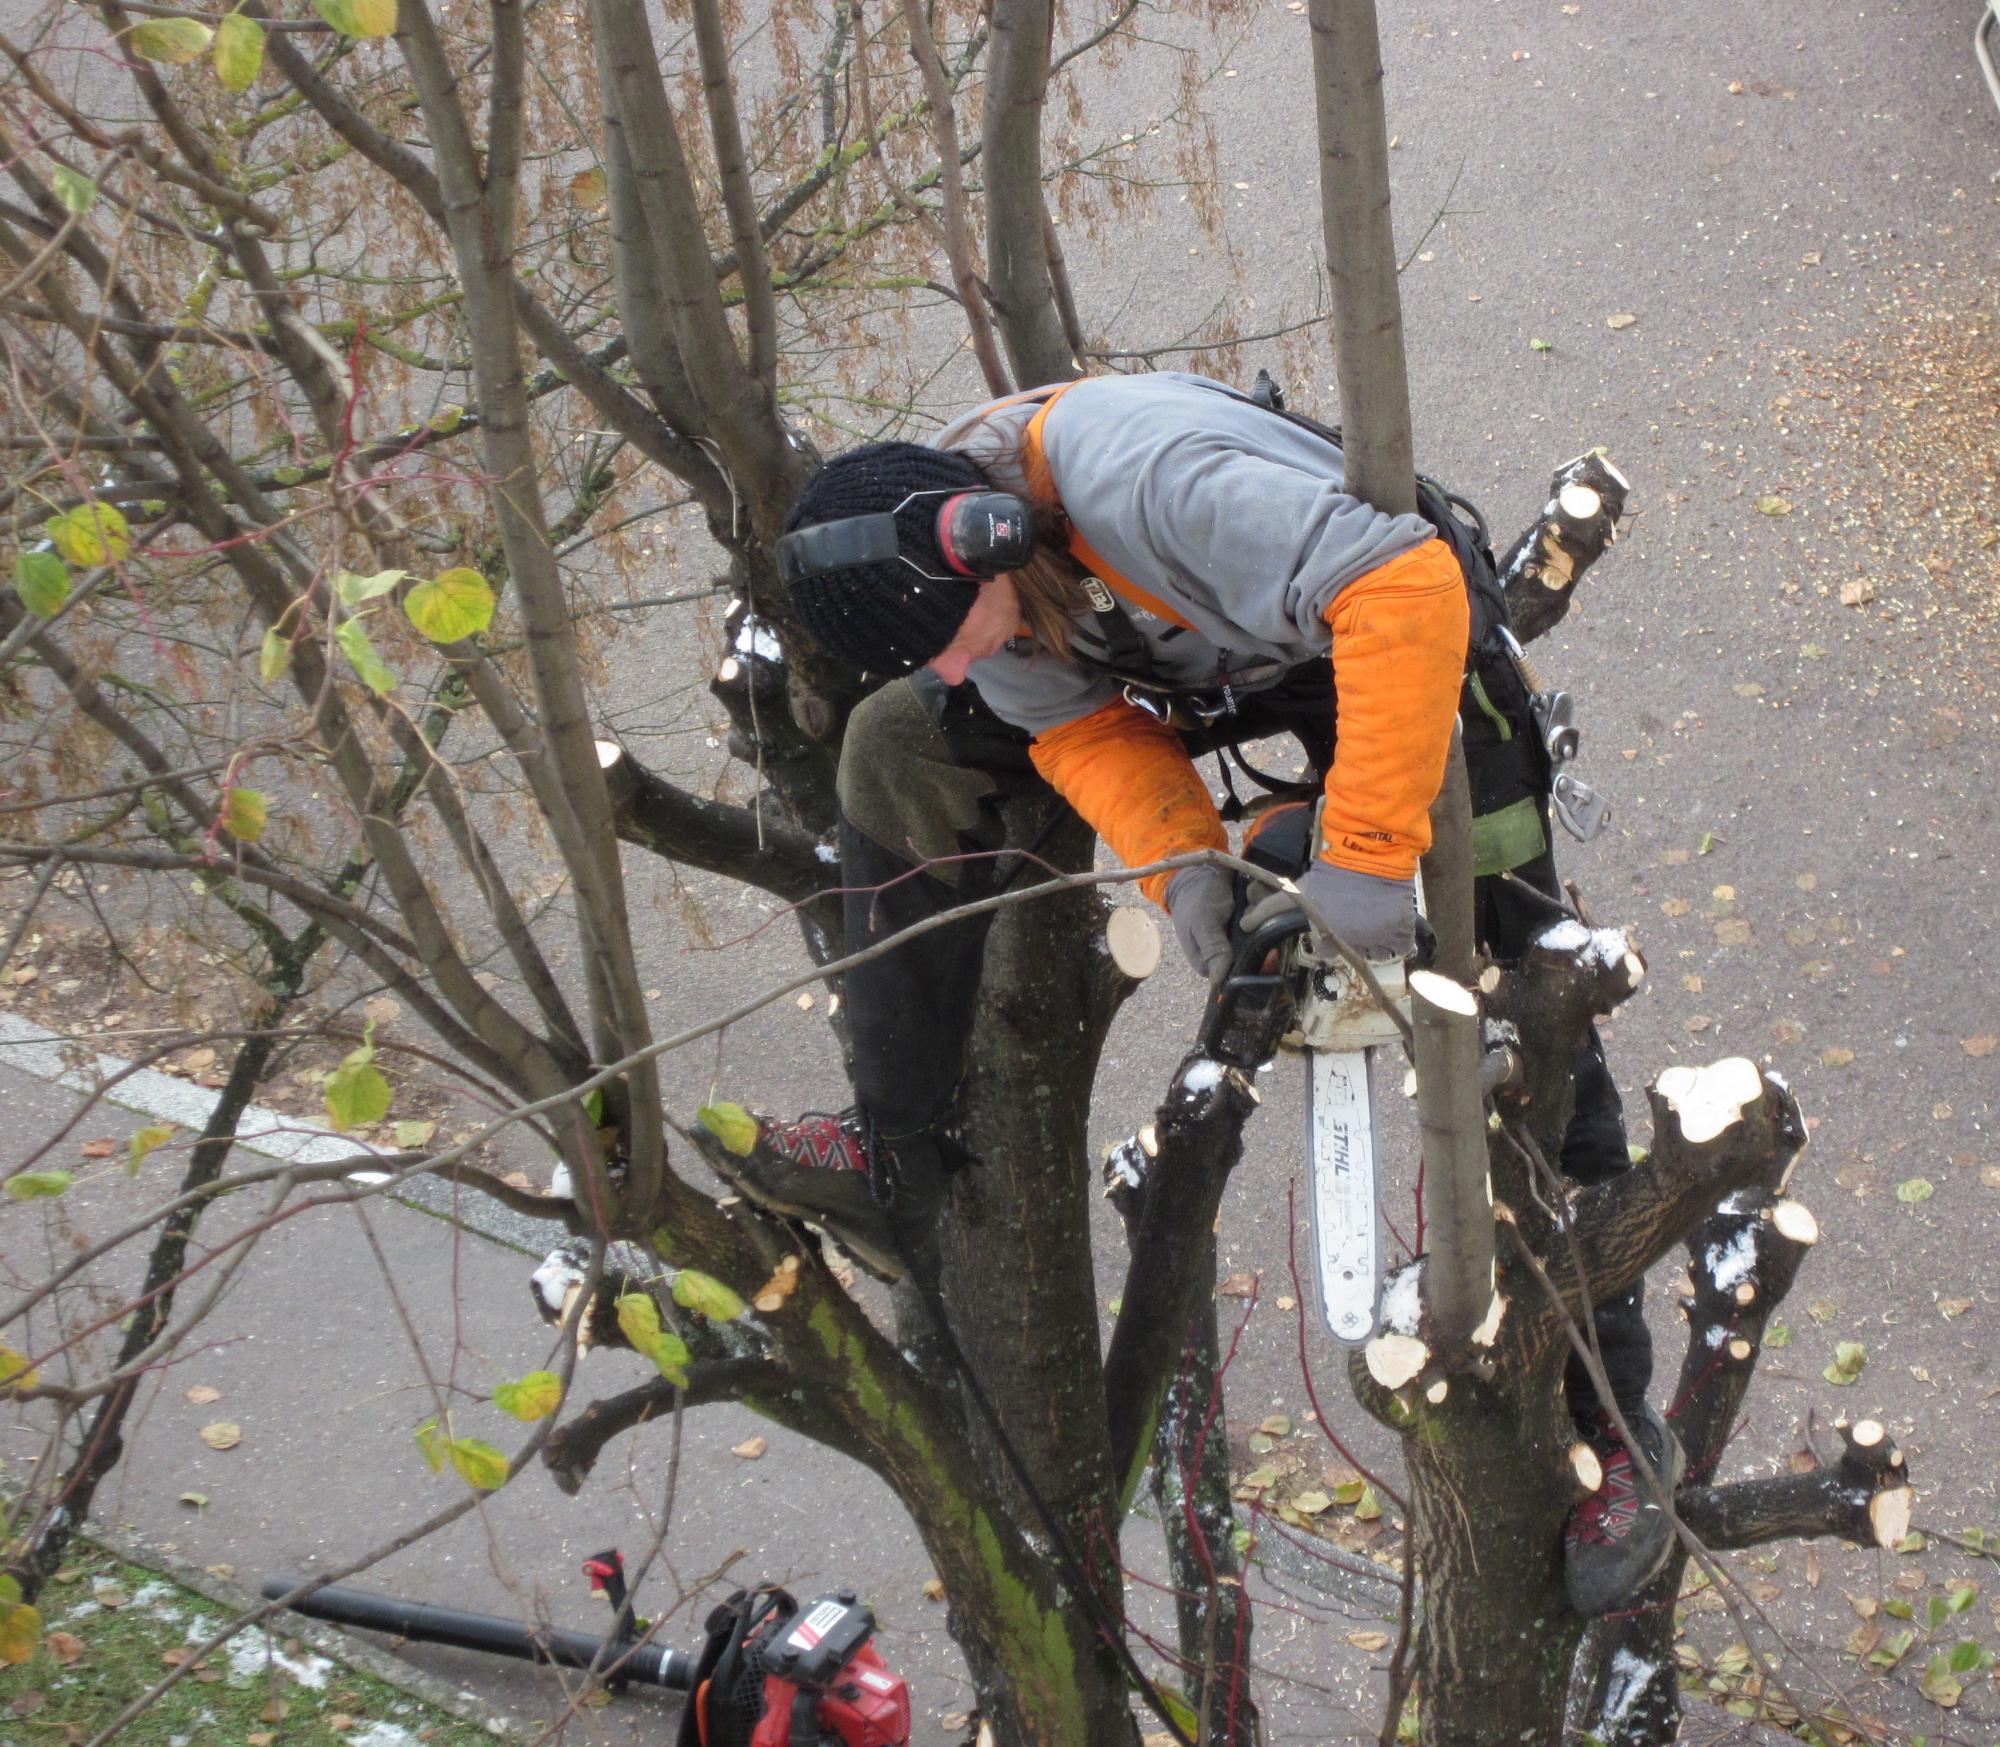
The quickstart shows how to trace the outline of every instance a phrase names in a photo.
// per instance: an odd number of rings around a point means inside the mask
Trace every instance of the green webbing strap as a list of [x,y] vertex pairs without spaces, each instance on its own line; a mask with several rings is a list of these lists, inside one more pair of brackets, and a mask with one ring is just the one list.
[[1492,702],[1477,672],[1468,672],[1468,684],[1474,700],[1483,714],[1493,723],[1503,743],[1511,741],[1513,737],[1512,726]]
[[1473,818],[1473,841],[1476,877],[1487,877],[1516,868],[1542,854],[1547,847],[1538,800],[1530,795],[1496,811]]

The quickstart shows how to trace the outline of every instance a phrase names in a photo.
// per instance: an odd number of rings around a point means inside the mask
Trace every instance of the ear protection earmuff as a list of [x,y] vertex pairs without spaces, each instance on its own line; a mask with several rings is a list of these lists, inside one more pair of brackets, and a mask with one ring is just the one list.
[[[781,578],[787,586],[823,572],[895,560],[933,580],[950,580],[954,577],[989,578],[1025,565],[1035,549],[1036,527],[1033,511],[1024,500],[1007,492],[932,490],[911,493],[890,511],[839,519],[796,530],[781,537],[775,549]],[[911,502],[924,497],[943,497],[934,526],[935,541],[951,571],[942,575],[926,570],[899,549],[896,516]]]

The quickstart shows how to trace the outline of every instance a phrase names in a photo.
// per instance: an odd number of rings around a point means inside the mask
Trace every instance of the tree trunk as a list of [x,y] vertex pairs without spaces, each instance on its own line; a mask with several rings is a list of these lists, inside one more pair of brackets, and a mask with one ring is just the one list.
[[1309,12],[1316,86],[1323,234],[1330,283],[1348,492],[1391,514],[1412,514],[1416,507],[1414,453],[1389,186],[1383,80],[1374,0],[1311,0]]
[[[1076,1237],[1088,1228],[1092,1195],[1084,1125],[1106,1022],[1093,963],[1101,906],[1087,889],[1002,910],[989,935],[967,1094],[966,1140],[980,1163],[957,1176],[943,1240],[946,1298],[957,1339],[1043,1500],[1084,1562],[1099,1596],[1114,1614],[1122,1612],[1116,1504],[1100,1375],[1100,1327],[1089,1248]],[[972,1667],[982,1710],[1002,1743],[1114,1743],[1134,1737],[1130,1687],[1081,1603],[1072,1597],[1059,1613],[1063,1662],[1073,1683],[1068,1717],[1030,1713],[1000,1651],[970,1619],[956,1635]],[[975,1403],[963,1395],[968,1434],[1013,1515],[1037,1544],[1046,1539]],[[1059,825],[1038,856],[1064,869],[1088,866],[1094,838],[1073,818]],[[1047,795],[1014,806],[1010,840],[1033,841],[1055,800]]]

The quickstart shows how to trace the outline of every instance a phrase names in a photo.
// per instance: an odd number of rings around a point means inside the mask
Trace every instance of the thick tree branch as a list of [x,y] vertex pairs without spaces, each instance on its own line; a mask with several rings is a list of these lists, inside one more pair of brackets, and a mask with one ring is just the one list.
[[984,97],[982,165],[985,179],[989,277],[995,317],[1017,380],[1032,385],[1066,380],[1080,371],[1081,337],[1074,329],[1074,315],[1057,296],[1060,255],[1052,252],[1054,230],[1045,206],[1041,156],[1042,118],[1054,19],[1051,0],[996,0],[991,11],[992,41]]

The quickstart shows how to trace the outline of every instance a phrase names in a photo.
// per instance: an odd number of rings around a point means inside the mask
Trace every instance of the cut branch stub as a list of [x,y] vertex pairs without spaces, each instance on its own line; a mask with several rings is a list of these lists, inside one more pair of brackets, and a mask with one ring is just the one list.
[[1369,1375],[1384,1388],[1392,1390],[1400,1389],[1418,1376],[1429,1362],[1431,1355],[1429,1347],[1417,1337],[1391,1332],[1379,1335],[1369,1342],[1363,1352]]
[[1551,479],[1551,494],[1536,522],[1512,543],[1500,565],[1501,582],[1508,599],[1512,628],[1525,644],[1546,633],[1568,613],[1576,583],[1614,541],[1628,500],[1629,481],[1607,458],[1592,452],[1563,465]]
[[1122,906],[1112,911],[1106,923],[1104,938],[1107,951],[1120,973],[1136,983],[1151,976],[1161,962],[1162,946],[1160,932],[1150,914],[1136,906]]

